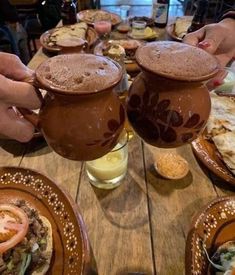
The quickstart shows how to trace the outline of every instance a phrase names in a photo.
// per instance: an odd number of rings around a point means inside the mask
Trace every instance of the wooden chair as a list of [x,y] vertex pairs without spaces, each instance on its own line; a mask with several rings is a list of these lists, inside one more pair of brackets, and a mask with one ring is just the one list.
[[37,10],[37,6],[39,2],[39,0],[9,0],[10,3],[16,7],[21,22],[27,33],[27,43],[30,56],[31,58],[37,51],[37,49],[36,40],[40,38],[40,37],[43,32],[43,30],[40,23],[38,19]]

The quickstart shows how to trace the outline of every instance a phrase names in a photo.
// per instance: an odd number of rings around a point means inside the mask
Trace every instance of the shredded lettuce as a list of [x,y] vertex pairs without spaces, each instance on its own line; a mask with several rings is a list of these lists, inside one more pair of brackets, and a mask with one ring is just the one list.
[[38,242],[41,244],[46,244],[47,242],[47,240],[46,239],[42,239]]
[[31,260],[31,254],[27,254],[25,252],[22,256],[22,261],[19,273],[19,275],[24,275],[26,271],[30,264]]
[[10,272],[14,267],[13,260],[10,260],[7,265],[7,268]]

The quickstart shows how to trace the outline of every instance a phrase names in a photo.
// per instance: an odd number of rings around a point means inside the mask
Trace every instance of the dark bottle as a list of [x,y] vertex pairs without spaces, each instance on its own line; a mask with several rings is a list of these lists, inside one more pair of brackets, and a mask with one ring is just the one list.
[[152,7],[152,16],[155,23],[156,27],[163,28],[167,25],[169,9],[169,0],[153,0]]
[[209,2],[208,4],[208,0],[198,0],[197,7],[195,13],[193,17],[192,23],[188,30],[188,33],[193,32],[199,29],[205,25],[205,21],[208,8]]
[[61,16],[63,25],[66,25],[73,24],[77,23],[77,11],[76,6],[73,0],[63,0],[62,6],[61,9]]

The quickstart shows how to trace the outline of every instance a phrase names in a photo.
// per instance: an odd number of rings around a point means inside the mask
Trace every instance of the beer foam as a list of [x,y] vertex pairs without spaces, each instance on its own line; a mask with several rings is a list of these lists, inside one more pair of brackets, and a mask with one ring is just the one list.
[[65,92],[73,93],[86,93],[98,91],[102,90],[109,87],[113,84],[119,80],[121,73],[121,69],[111,60],[101,56],[97,56],[90,54],[73,54],[69,55],[60,55],[49,59],[41,64],[36,71],[36,75],[39,82],[47,87]]

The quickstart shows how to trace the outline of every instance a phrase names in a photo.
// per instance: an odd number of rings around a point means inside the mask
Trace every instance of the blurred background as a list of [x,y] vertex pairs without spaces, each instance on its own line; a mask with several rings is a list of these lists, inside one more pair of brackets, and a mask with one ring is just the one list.
[[[60,12],[61,10],[62,0],[0,0],[0,51],[13,53],[18,55],[26,65],[36,52],[40,46],[39,40],[40,36],[43,32],[56,26],[61,18]],[[78,11],[93,8],[99,8],[120,14],[120,5],[130,5],[130,15],[135,13],[135,16],[146,16],[151,17],[152,9],[152,0],[84,0],[78,1],[74,0],[76,3]],[[208,23],[214,22],[218,21],[221,15],[227,10],[233,8],[235,5],[235,0],[209,0],[209,7],[207,11],[207,19]],[[193,15],[197,6],[197,0],[170,0],[169,18],[185,15]]]

